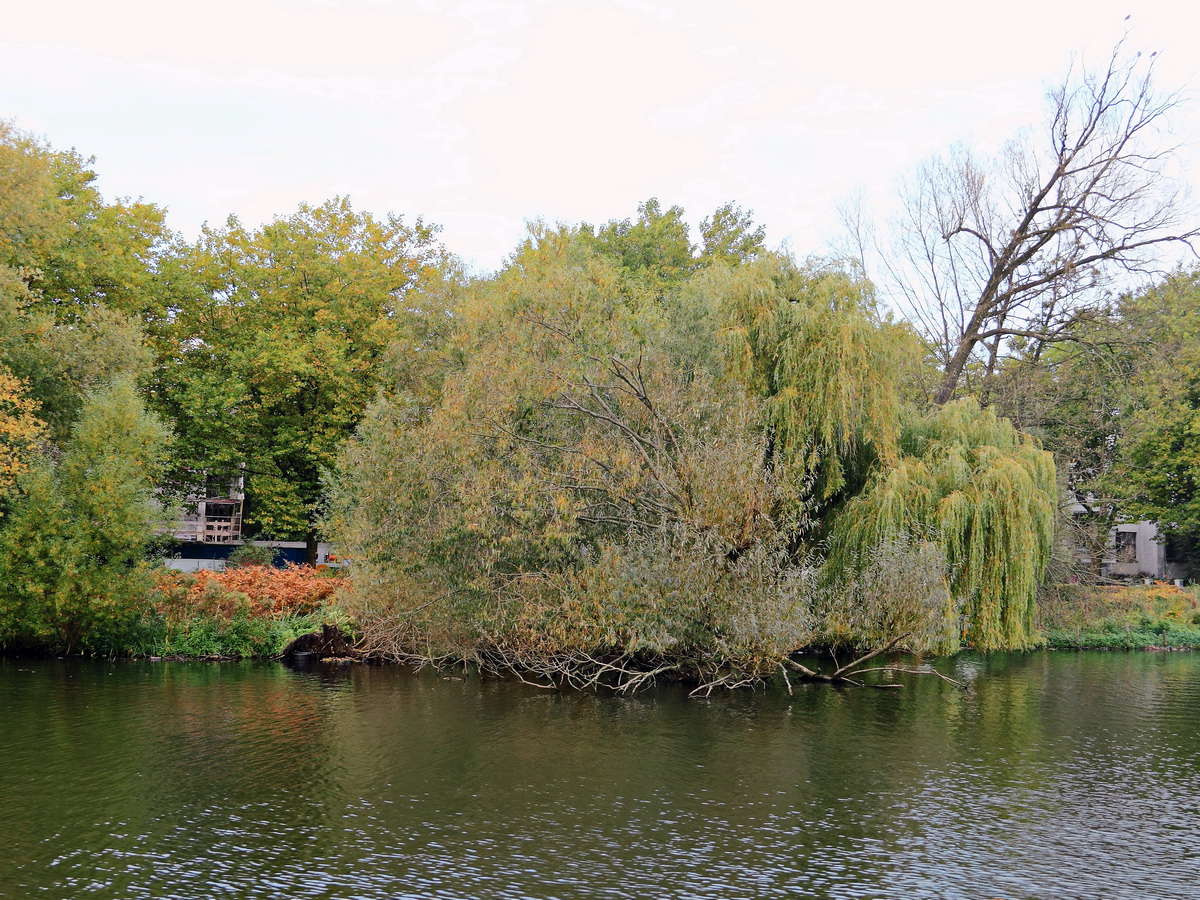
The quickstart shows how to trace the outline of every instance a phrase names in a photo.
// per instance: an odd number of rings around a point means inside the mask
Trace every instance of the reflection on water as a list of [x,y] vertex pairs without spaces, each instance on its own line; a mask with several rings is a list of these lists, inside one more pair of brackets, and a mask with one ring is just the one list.
[[1190,654],[1035,654],[960,659],[944,665],[971,686],[964,692],[935,679],[913,679],[899,692],[821,686],[692,700],[673,688],[629,699],[553,693],[499,681],[446,681],[393,668],[298,672],[275,665],[0,660],[0,897],[200,898],[653,898],[664,897],[993,898],[1200,897],[1200,658]]

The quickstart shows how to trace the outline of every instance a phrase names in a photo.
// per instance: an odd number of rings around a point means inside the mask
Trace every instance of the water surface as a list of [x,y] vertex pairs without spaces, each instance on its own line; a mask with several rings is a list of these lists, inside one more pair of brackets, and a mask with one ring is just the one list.
[[1048,654],[961,658],[942,665],[970,685],[963,691],[934,679],[910,678],[902,690],[835,689],[822,685],[688,700],[683,690],[667,688],[630,698],[554,693],[500,681],[448,681],[391,667],[299,672],[271,663],[181,663],[0,660],[0,897],[125,898],[1190,898],[1200,897],[1200,654]]

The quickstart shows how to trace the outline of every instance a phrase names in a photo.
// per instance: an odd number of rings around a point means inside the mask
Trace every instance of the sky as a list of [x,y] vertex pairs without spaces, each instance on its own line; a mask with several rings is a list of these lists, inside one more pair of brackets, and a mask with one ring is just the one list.
[[[924,159],[960,141],[987,153],[1024,130],[1034,136],[1045,117],[1045,91],[1073,66],[1103,66],[1124,32],[1130,48],[1157,53],[1157,84],[1164,90],[1197,93],[1200,5],[1161,1],[1012,0],[1003,4],[680,0],[226,0],[184,4],[151,0],[43,0],[10,4],[0,36],[0,116],[60,147],[93,156],[105,197],[141,197],[168,208],[168,225],[193,240],[204,222],[220,226],[231,213],[252,227],[336,195],[348,195],[356,208],[439,224],[445,244],[479,273],[496,269],[533,221],[598,222],[635,216],[638,203],[651,197],[682,206],[693,225],[728,200],[753,211],[771,246],[785,246],[800,256],[828,252],[840,237],[839,205],[858,195],[877,216],[887,216],[902,178]],[[1184,182],[1200,183],[1200,100],[1185,102],[1171,119]]]

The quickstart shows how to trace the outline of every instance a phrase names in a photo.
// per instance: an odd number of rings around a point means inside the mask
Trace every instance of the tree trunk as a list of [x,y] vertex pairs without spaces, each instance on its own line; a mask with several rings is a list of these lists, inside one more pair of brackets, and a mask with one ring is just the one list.
[[939,406],[945,405],[952,397],[975,343],[975,339],[964,335],[954,355],[945,367],[943,377],[934,397],[934,403]]

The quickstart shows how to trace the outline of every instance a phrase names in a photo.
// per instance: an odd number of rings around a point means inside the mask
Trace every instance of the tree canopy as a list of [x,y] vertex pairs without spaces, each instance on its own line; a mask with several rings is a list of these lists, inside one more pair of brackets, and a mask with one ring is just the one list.
[[176,477],[184,486],[201,471],[246,472],[250,525],[265,537],[306,538],[315,549],[315,523],[321,499],[320,471],[333,462],[340,442],[350,434],[376,390],[386,360],[395,349],[409,380],[448,323],[442,252],[435,240],[435,230],[418,219],[411,226],[395,215],[382,220],[354,210],[346,198],[338,198],[315,207],[305,206],[252,232],[232,218],[221,228],[206,228],[199,241],[170,260],[169,270],[176,306],[158,333],[164,359],[156,371],[151,393],[156,407],[174,422],[178,436]]

